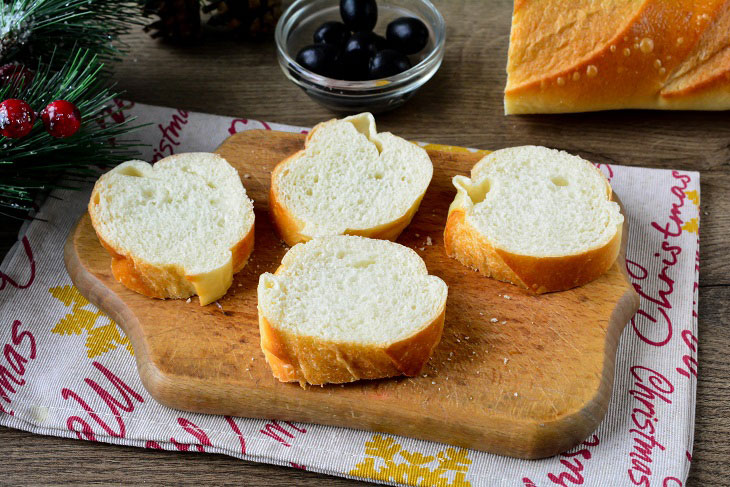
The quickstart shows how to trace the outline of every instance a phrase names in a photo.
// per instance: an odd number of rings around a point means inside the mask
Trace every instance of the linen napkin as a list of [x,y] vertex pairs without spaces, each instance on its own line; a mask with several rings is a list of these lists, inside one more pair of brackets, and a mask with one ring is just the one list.
[[[155,402],[143,388],[136,370],[133,348],[120,328],[76,291],[64,268],[62,252],[67,234],[86,207],[90,191],[54,191],[38,211],[36,220],[22,227],[18,241],[3,261],[0,271],[0,425],[41,434],[149,448],[195,452],[215,452],[251,460],[396,485],[562,487],[578,485],[597,486],[635,485],[673,487],[685,484],[692,456],[697,365],[697,298],[699,263],[700,182],[697,172],[600,165],[623,203],[630,230],[626,267],[641,298],[640,310],[627,326],[618,349],[615,383],[608,413],[602,424],[585,442],[568,452],[545,460],[525,461],[409,438],[310,424],[196,414],[169,409]],[[301,132],[303,128],[253,120],[216,116],[120,101],[111,118],[118,122],[132,116],[149,125],[138,137],[149,146],[142,157],[152,162],[175,152],[212,151],[228,136],[239,131],[259,129]]]

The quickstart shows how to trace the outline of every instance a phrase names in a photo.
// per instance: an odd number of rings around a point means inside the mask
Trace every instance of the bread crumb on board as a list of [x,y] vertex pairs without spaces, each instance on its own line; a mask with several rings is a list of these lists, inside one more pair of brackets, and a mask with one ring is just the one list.
[[495,323],[499,322],[498,321],[498,319],[494,317],[490,319],[490,322]]
[[503,360],[504,365],[506,365],[508,363],[509,359],[505,357]]
[[426,239],[426,244],[427,246],[431,246],[433,243],[432,238],[429,236],[427,236]]
[[189,297],[188,299],[187,297],[186,303],[191,303],[191,297]]
[[244,179],[249,179],[251,177],[250,174],[244,174]]
[[504,299],[510,300],[511,298],[511,296],[505,294],[503,297],[504,297]]
[[217,301],[215,303],[218,308],[222,310],[223,308],[221,304]]

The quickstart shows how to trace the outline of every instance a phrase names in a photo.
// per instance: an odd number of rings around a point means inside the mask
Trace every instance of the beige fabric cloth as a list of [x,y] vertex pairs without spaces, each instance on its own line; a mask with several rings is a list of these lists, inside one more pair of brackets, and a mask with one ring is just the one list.
[[[63,266],[62,249],[67,233],[84,210],[89,192],[55,191],[38,212],[40,219],[23,227],[18,244],[7,254],[0,271],[0,424],[41,434],[169,450],[217,452],[245,459],[394,484],[456,486],[607,486],[622,485],[681,486],[685,482],[691,459],[695,412],[699,206],[699,174],[695,172],[646,169],[611,165],[601,167],[624,204],[629,225],[628,269],[641,296],[641,310],[627,327],[619,347],[613,396],[605,421],[585,443],[563,455],[539,461],[524,461],[412,439],[317,425],[202,415],[168,409],[155,402],[143,388],[134,365],[133,351],[122,331],[75,290]],[[232,133],[255,128],[298,131],[303,128],[121,102],[117,119],[137,115],[138,121],[153,123],[140,136],[151,147],[143,157],[154,161],[171,153],[212,150]]]

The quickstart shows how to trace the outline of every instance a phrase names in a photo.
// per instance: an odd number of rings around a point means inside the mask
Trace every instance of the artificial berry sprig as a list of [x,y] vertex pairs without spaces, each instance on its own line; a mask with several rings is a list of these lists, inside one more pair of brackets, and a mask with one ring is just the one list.
[[[64,100],[55,100],[47,105],[40,114],[43,123],[47,132],[55,138],[64,138],[72,136],[79,130],[82,119],[79,109],[73,104]],[[25,101],[18,99],[9,99],[0,103],[0,135],[8,138],[17,139],[24,137],[30,133],[38,116]]]

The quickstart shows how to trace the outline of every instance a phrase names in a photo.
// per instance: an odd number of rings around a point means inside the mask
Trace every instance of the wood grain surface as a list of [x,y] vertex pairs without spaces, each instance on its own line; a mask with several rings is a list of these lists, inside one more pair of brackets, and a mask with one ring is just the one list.
[[620,258],[605,275],[583,286],[563,292],[534,295],[518,287],[484,277],[447,257],[443,245],[443,228],[454,192],[451,177],[466,174],[484,154],[446,148],[428,148],[434,167],[433,179],[413,220],[397,241],[415,250],[425,261],[430,273],[443,279],[449,288],[443,337],[422,375],[301,389],[298,384],[284,384],[273,378],[259,345],[256,290],[260,273],[275,271],[287,249],[275,233],[267,210],[271,172],[277,163],[303,148],[304,135],[269,131],[246,131],[232,136],[216,150],[238,170],[256,210],[256,244],[247,266],[236,275],[228,293],[215,304],[200,307],[197,300],[152,300],[123,287],[110,272],[111,257],[98,241],[88,215],[84,215],[68,237],[64,254],[69,276],[82,294],[112,317],[131,339],[143,385],[157,401],[172,408],[197,412],[325,424],[390,433],[523,458],[540,458],[555,455],[580,443],[597,428],[608,407],[614,375],[616,347],[624,327],[639,307],[639,299],[624,270],[626,228]]
[[[546,115],[504,117],[502,103],[512,2],[508,0],[433,0],[447,21],[446,55],[440,72],[400,110],[378,116],[378,129],[389,130],[408,138],[446,144],[495,149],[527,143],[540,144],[575,152],[595,162],[701,171],[702,202],[700,287],[699,292],[699,363],[695,439],[688,487],[730,485],[730,361],[727,357],[730,341],[730,242],[730,113],[628,111],[550,116]],[[115,67],[117,87],[126,91],[125,97],[141,102],[220,114],[311,126],[332,116],[284,78],[277,65],[273,42],[249,43],[210,40],[198,47],[180,48],[151,40],[140,29],[126,39],[131,54]],[[356,482],[279,467],[257,464],[221,456],[159,452],[33,435],[0,427],[3,482],[30,485],[84,484],[211,485],[289,486],[360,485]],[[0,253],[4,253],[16,240],[19,223],[4,218],[0,222]]]

